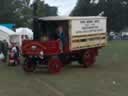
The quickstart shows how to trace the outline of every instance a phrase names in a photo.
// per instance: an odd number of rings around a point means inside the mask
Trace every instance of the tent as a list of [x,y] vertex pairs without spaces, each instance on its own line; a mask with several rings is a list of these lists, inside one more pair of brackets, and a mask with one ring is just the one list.
[[3,26],[0,26],[0,40],[6,40],[9,44],[10,42],[10,36],[15,34],[15,32]]
[[[27,37],[27,39],[33,39],[33,33],[31,29],[22,27],[21,28],[17,28],[16,31],[16,33],[22,36],[28,36]],[[24,37],[22,37],[22,38],[23,38]]]
[[9,23],[11,24],[8,23],[6,24],[0,24],[0,26],[3,26],[8,28],[12,30],[14,27],[15,29],[15,24]]

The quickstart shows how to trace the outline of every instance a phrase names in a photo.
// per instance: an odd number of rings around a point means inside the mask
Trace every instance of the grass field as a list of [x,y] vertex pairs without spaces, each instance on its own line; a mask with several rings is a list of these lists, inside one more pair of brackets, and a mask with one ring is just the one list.
[[72,66],[70,65],[64,68],[62,72],[58,75],[50,75],[49,73],[41,71],[29,74],[23,72],[20,66],[14,67],[8,67],[8,66],[4,64],[0,64],[0,96],[128,96],[128,41],[111,41],[107,46],[107,47],[100,51],[100,53],[97,59],[96,65],[91,68],[85,69],[81,68],[78,66]]

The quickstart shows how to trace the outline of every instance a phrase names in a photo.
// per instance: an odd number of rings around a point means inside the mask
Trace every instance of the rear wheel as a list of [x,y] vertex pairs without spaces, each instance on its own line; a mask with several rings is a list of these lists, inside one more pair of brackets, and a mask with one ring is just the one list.
[[85,52],[84,52],[82,60],[83,66],[84,67],[86,68],[91,66],[95,63],[96,59],[95,61],[96,57],[96,54],[93,49],[89,49]]
[[33,60],[28,58],[26,59],[25,60],[23,66],[24,71],[27,72],[33,72],[35,70],[36,66],[36,65],[33,61]]
[[58,73],[62,70],[63,66],[63,65],[59,58],[57,57],[53,57],[49,60],[48,65],[48,67],[49,71],[53,74],[57,74]]

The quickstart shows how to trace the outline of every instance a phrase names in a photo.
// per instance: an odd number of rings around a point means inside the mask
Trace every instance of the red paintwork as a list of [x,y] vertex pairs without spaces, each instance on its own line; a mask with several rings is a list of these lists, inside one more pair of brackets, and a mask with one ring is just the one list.
[[[28,55],[35,56],[39,55],[40,52],[43,51],[45,55],[56,55],[61,53],[60,46],[60,41],[58,40],[54,40],[45,42],[30,40],[25,40],[24,42],[23,40],[22,51],[23,55]],[[32,46],[37,46],[36,50],[32,50]]]
[[[24,42],[23,40],[22,50],[22,54],[26,56],[39,56],[40,52],[43,51],[44,53],[44,55],[52,55],[49,59],[47,63],[48,64],[48,68],[51,73],[56,74],[60,72],[64,66],[64,64],[68,64],[66,63],[70,61],[68,58],[66,62],[66,57],[64,63],[63,60],[59,58],[53,55],[58,55],[62,53],[63,52],[64,55],[71,56],[76,56],[81,57],[82,61],[83,67],[87,67],[85,68],[92,66],[95,62],[96,57],[98,54],[98,50],[101,48],[94,48],[86,49],[82,50],[72,51],[69,50],[69,46],[65,46],[65,47],[62,51],[60,47],[61,43],[60,45],[60,40],[56,40],[44,42],[31,40],[25,40]],[[31,72],[35,70],[36,66],[35,62],[32,61],[32,59],[27,58],[25,59],[29,61],[25,61],[25,65],[24,63],[23,67],[26,72]],[[32,50],[32,46],[36,46],[38,47],[34,50]],[[60,61],[62,60],[62,62]]]

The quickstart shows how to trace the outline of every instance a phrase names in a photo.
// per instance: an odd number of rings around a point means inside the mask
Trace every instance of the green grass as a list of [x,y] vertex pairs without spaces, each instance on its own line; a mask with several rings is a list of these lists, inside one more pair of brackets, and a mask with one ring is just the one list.
[[16,67],[8,67],[7,65],[1,64],[0,67],[0,96],[64,96],[62,95],[69,96],[128,96],[128,45],[128,41],[112,41],[108,43],[109,44],[98,53],[100,53],[97,59],[96,65],[91,68],[85,69],[81,68],[78,66],[72,66],[70,65],[64,68],[62,72],[58,75],[52,75],[46,72],[41,71],[29,74],[24,73],[21,68],[20,66]]

